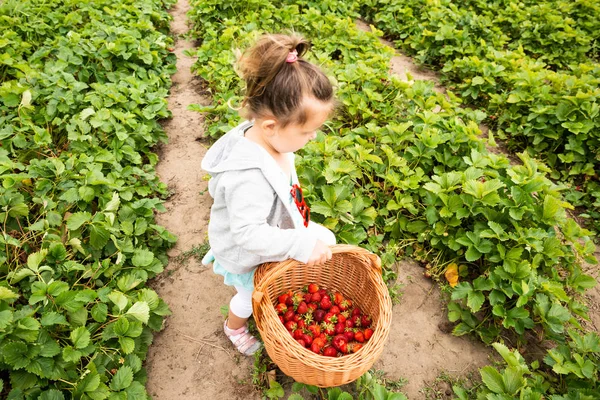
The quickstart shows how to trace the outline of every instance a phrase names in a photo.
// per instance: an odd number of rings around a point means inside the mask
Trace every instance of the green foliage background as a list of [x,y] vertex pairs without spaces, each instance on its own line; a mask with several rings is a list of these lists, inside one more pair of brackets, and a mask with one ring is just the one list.
[[165,98],[171,83],[175,57],[167,49],[173,42],[167,35],[169,16],[164,9],[175,2],[170,0],[23,1],[9,0],[0,3],[0,168],[0,324],[0,397],[11,399],[105,399],[148,398],[144,386],[146,376],[142,364],[155,331],[161,329],[163,317],[169,314],[169,308],[145,282],[162,271],[167,261],[165,251],[177,239],[154,221],[154,213],[163,209],[161,197],[167,192],[153,170],[158,158],[151,147],[167,138],[156,120],[170,116]]

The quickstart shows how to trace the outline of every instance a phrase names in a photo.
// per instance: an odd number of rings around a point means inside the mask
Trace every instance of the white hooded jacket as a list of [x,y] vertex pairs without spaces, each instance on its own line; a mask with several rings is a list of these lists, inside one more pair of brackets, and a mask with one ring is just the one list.
[[[230,131],[214,143],[205,155],[201,165],[211,176],[209,183],[209,192],[214,201],[211,211],[208,229],[209,242],[216,261],[226,270],[232,273],[241,274],[251,272],[255,267],[264,262],[281,261],[290,258],[306,263],[316,244],[318,238],[303,226],[295,226],[289,201],[290,186],[276,162],[262,147],[244,137],[244,132],[252,126],[252,122],[246,121]],[[296,171],[293,165],[294,156],[290,153],[292,166],[293,181],[297,181]]]

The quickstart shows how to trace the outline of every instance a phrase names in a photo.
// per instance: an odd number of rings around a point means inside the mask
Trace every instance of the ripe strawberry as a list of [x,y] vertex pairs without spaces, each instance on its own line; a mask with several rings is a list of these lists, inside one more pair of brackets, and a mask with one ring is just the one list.
[[345,327],[346,328],[344,323],[338,322],[335,326],[334,328],[335,334],[341,334],[345,331]]
[[364,330],[364,336],[365,340],[369,340],[372,337],[373,333],[373,329],[369,328],[368,328]]
[[361,311],[359,307],[355,307],[352,311],[352,316],[360,315],[361,313]]
[[334,334],[335,333],[335,329],[333,324],[331,323],[322,322],[322,332],[330,336]]
[[294,303],[293,302],[293,296],[290,294],[287,298],[285,302],[285,304],[289,307],[293,307]]
[[288,309],[285,303],[279,303],[275,308],[278,314],[284,314],[286,313]]
[[335,292],[334,295],[334,303],[337,305],[342,304],[340,303],[344,300],[344,296],[341,293],[337,292]]
[[313,339],[310,335],[306,334],[303,334],[302,339],[306,344],[305,348],[306,347],[310,347],[313,341]]
[[325,295],[327,296],[322,296],[322,298],[320,302],[320,305],[321,309],[328,311],[332,306],[331,300],[330,300],[329,296]]
[[343,311],[345,311],[352,307],[352,303],[350,300],[346,299],[344,299],[339,305],[340,309]]
[[322,297],[320,293],[318,292],[311,294],[311,301],[314,302],[319,303],[321,301]]
[[319,289],[318,292],[321,296],[325,296],[327,293],[328,292],[324,289]]
[[314,340],[310,347],[311,351],[312,351],[317,354],[319,354],[321,352],[322,348],[322,346],[319,346],[316,342],[315,344]]
[[347,327],[343,334],[346,338],[348,342],[352,342],[350,341],[354,340],[355,334],[354,336],[354,331],[348,328]]
[[358,315],[356,315],[351,318],[351,319],[354,325],[354,327],[361,327],[361,317]]
[[279,318],[282,324],[286,323],[285,322],[285,321],[282,315],[279,315]]
[[295,315],[295,312],[293,310],[289,309],[284,315],[284,319],[286,322],[292,320]]
[[319,325],[317,324],[312,324],[308,326],[308,330],[312,333],[313,337],[315,338],[319,336],[321,332],[321,329]]
[[301,303],[304,299],[304,296],[300,293],[294,293],[294,294],[292,297],[292,301],[294,306],[296,306]]
[[319,291],[319,286],[317,284],[313,283],[312,283],[308,285],[308,293],[314,294],[315,293]]
[[298,329],[302,329],[306,328],[306,322],[303,320],[301,320],[297,322]]
[[339,314],[341,312],[340,308],[336,305],[333,305],[328,311],[335,314]]
[[340,314],[337,314],[337,318],[338,322],[346,323],[344,322],[347,320],[346,316],[342,313],[338,313]]
[[372,323],[372,318],[368,316],[363,314],[361,317],[361,326],[364,327],[369,327]]
[[297,329],[293,331],[293,335],[294,339],[302,339],[302,338],[304,334],[302,330],[301,329]]
[[338,321],[337,317],[338,316],[333,313],[328,312],[325,316],[323,320],[323,321],[327,323],[331,323],[335,325]]
[[320,337],[320,336],[313,339],[313,344],[319,345],[318,346],[322,349],[326,344],[326,340],[324,337]]
[[353,343],[351,348],[351,352],[354,353],[355,353],[363,347],[363,345],[359,343]]
[[347,341],[344,335],[340,334],[335,336],[332,340],[332,344],[336,349],[345,354],[348,352],[347,345]]
[[300,322],[302,319],[302,315],[298,314],[295,314],[292,319],[295,322]]
[[302,301],[298,306],[296,310],[297,313],[300,314],[304,314],[308,311],[308,307],[306,302]]
[[363,331],[362,331],[358,330],[360,331],[355,332],[355,336],[354,338],[357,342],[362,343],[366,340],[365,339]]
[[306,344],[304,340],[302,339],[296,339],[296,340],[302,347],[306,347]]
[[336,357],[337,355],[337,351],[334,347],[330,346],[327,346],[323,348],[323,355],[325,356],[332,357]]
[[286,304],[286,303],[290,297],[291,296],[291,292],[288,292],[283,294],[278,297],[278,302]]
[[309,310],[312,310],[313,312],[318,309],[318,304],[313,302],[309,303],[308,306]]
[[284,322],[286,323],[284,324],[287,330],[291,332],[297,329],[297,323],[293,321],[289,320],[291,321]]
[[304,302],[309,303],[310,303],[312,298],[312,294],[308,293],[307,293],[303,295]]
[[346,327],[349,328],[354,328],[354,323],[352,319],[347,319],[345,323]]
[[322,322],[326,314],[325,310],[319,309],[315,310],[315,311],[313,316],[315,321],[320,323],[321,322]]

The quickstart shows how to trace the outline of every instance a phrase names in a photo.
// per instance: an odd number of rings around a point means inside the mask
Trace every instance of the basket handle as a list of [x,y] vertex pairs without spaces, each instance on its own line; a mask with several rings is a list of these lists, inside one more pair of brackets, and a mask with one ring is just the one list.
[[[295,263],[289,260],[279,263],[267,263],[263,264],[263,267],[268,268],[276,268],[273,272],[262,278],[258,285],[255,287],[255,291],[253,293],[253,298],[255,302],[260,303],[264,295],[263,288],[267,288],[271,282],[275,280],[278,276],[284,273],[289,269],[295,267]],[[344,244],[330,246],[333,255],[334,254],[352,252],[368,259],[372,268],[378,273],[382,274],[381,264],[381,260],[379,256],[367,250],[357,246]]]

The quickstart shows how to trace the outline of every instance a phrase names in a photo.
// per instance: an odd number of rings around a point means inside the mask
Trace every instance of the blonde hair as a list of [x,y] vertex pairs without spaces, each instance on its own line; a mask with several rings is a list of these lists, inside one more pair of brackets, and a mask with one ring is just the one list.
[[[316,66],[301,58],[311,46],[304,38],[298,35],[269,34],[261,36],[255,45],[248,49],[239,57],[237,69],[240,75],[246,84],[245,95],[241,103],[245,116],[250,119],[274,116],[283,127],[292,123],[304,124],[308,117],[301,106],[305,96],[311,96],[323,102],[329,102],[333,100],[333,87],[326,75]],[[297,61],[287,62],[288,55],[295,50],[298,54]]]

